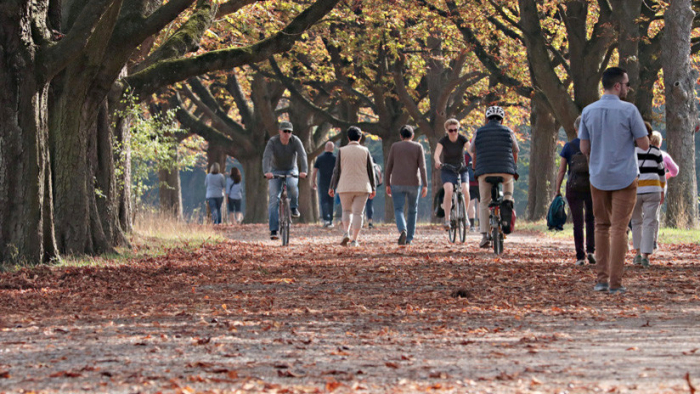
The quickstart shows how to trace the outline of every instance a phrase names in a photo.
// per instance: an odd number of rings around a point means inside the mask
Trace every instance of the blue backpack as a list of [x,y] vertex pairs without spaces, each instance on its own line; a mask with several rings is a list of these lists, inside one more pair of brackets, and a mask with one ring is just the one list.
[[554,199],[550,205],[547,216],[547,226],[549,230],[555,230],[559,231],[563,230],[564,226],[566,222],[567,218],[565,207],[565,203],[564,199],[561,195],[557,195]]

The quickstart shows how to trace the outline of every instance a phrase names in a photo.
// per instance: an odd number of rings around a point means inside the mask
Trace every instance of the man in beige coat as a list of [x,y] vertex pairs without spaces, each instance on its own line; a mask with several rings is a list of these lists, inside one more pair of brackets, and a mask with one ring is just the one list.
[[339,149],[328,195],[333,196],[338,193],[342,207],[342,223],[344,234],[340,245],[347,246],[349,242],[353,246],[359,246],[358,237],[362,226],[365,204],[368,198],[373,198],[375,194],[375,183],[373,161],[368,149],[359,143],[362,136],[361,130],[355,126],[351,126],[347,132],[349,144]]

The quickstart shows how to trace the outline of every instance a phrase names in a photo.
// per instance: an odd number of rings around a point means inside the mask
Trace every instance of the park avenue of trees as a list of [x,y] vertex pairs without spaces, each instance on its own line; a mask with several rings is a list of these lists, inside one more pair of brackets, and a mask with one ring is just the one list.
[[[0,262],[46,262],[65,254],[101,254],[128,243],[125,234],[131,231],[133,204],[130,140],[133,118],[172,111],[184,133],[179,140],[196,133],[208,142],[208,162],[223,162],[228,155],[240,160],[246,174],[261,174],[261,156],[267,139],[276,134],[278,119],[289,118],[305,145],[311,164],[329,138],[341,140],[337,132],[354,123],[381,139],[385,157],[402,124],[414,124],[434,148],[447,118],[458,117],[468,133],[482,122],[482,108],[495,102],[507,108],[508,123],[513,129],[529,125],[530,153],[527,219],[543,218],[552,193],[556,168],[557,135],[561,127],[574,139],[573,121],[585,106],[600,98],[599,76],[606,67],[618,64],[628,70],[633,93],[628,98],[653,125],[665,123],[668,151],[683,170],[669,182],[667,226],[696,227],[698,214],[694,140],[698,122],[695,91],[698,75],[691,60],[700,47],[696,1],[614,0],[289,0],[168,0],[2,0],[0,10]],[[163,209],[179,212],[177,168],[160,171],[161,180],[177,193],[161,196]],[[266,219],[266,198],[253,198],[245,221],[258,222]],[[300,186],[303,217],[314,218],[314,197],[305,181]],[[260,176],[246,176],[247,194],[265,197],[267,185]],[[144,114],[125,111],[127,105],[139,105]]]

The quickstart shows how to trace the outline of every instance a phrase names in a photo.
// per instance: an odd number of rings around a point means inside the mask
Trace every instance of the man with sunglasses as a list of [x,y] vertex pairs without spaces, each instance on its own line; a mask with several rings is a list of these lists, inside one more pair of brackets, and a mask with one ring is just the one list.
[[627,96],[630,86],[628,74],[623,68],[611,67],[604,71],[602,78],[604,93],[600,100],[585,107],[581,115],[579,134],[581,151],[589,157],[589,175],[595,223],[595,256],[598,273],[594,291],[607,291],[611,294],[619,294],[627,291],[622,285],[622,278],[628,243],[627,228],[636,202],[639,172],[635,150],[635,141],[638,148],[646,151],[649,147],[647,131],[640,113],[634,105],[623,100]]
[[516,137],[513,131],[502,124],[505,117],[505,111],[499,106],[491,106],[485,112],[486,124],[476,131],[469,152],[473,159],[474,174],[479,179],[480,201],[479,211],[481,239],[479,246],[483,248],[491,247],[488,235],[490,225],[488,220],[489,214],[489,205],[491,201],[491,185],[485,181],[487,177],[500,177],[504,179],[502,183],[504,202],[501,209],[502,221],[508,224],[508,233],[512,222],[514,180],[517,175],[517,161],[519,150]]
[[[278,239],[279,215],[277,209],[284,179],[273,178],[274,175],[283,175],[298,174],[299,178],[306,178],[308,170],[307,156],[301,140],[292,134],[293,124],[284,120],[279,127],[279,134],[269,139],[263,154],[262,166],[265,177],[269,180],[269,219],[270,239]],[[293,218],[301,217],[298,208],[298,178],[286,178],[288,192],[290,199],[291,214]],[[297,160],[300,162],[301,172],[298,171]]]

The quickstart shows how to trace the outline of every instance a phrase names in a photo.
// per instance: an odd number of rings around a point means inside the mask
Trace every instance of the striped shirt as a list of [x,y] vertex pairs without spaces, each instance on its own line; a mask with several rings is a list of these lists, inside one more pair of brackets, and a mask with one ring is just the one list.
[[643,150],[638,147],[635,148],[640,173],[637,194],[656,193],[663,192],[665,185],[665,167],[661,151],[656,147],[652,145],[648,150]]

